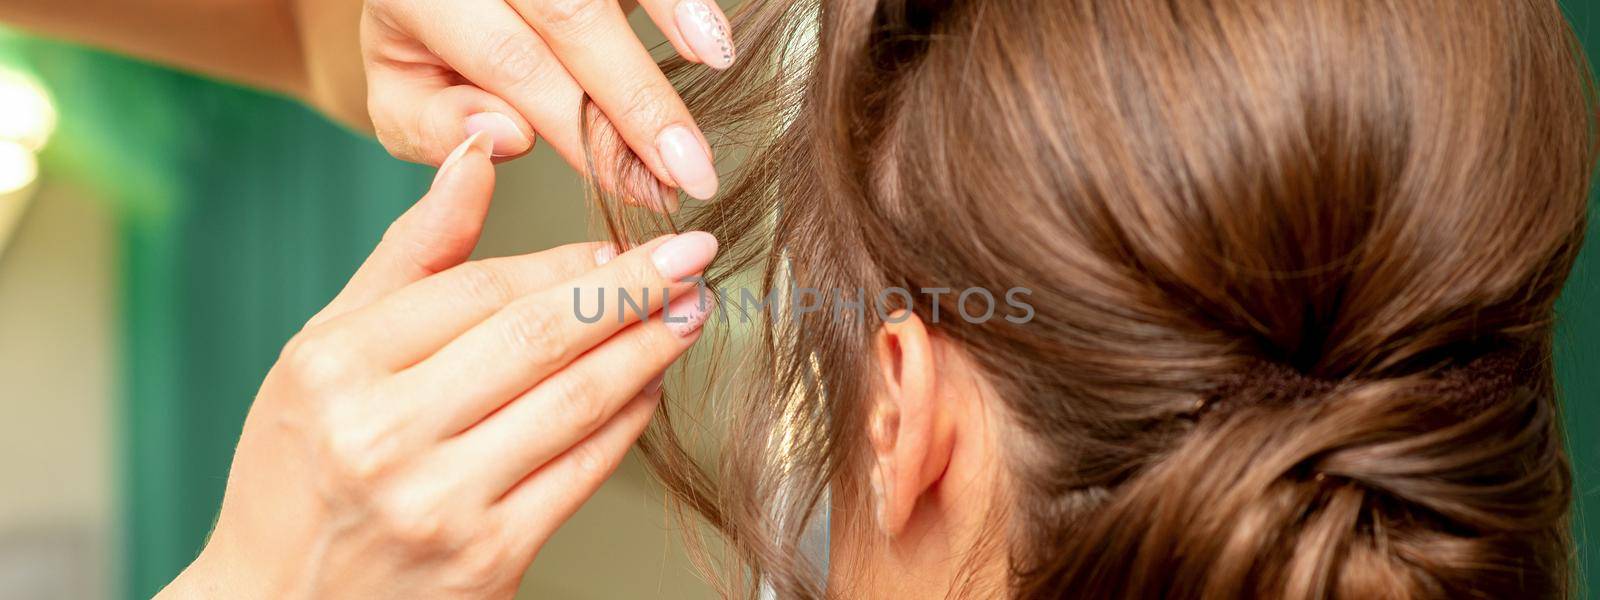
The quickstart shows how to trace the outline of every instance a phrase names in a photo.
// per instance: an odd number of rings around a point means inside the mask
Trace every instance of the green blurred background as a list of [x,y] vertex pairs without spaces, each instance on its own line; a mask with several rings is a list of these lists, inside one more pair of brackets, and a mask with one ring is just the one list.
[[[37,186],[0,202],[31,201],[9,242],[0,222],[0,392],[7,415],[0,428],[0,598],[147,598],[186,565],[202,544],[220,501],[233,444],[255,389],[286,339],[337,290],[392,219],[424,191],[432,171],[391,160],[374,142],[345,132],[294,103],[92,51],[0,33],[0,65],[37,74],[53,93],[61,120]],[[524,596],[564,598],[704,598],[711,594],[690,572],[653,485],[632,461],[544,550],[524,586]],[[1591,241],[1560,304],[1557,362],[1578,478],[1577,535],[1584,582],[1600,569],[1600,374],[1600,252]],[[546,148],[501,170],[501,184],[481,255],[523,252],[579,239],[586,230],[579,180]],[[1572,0],[1566,6],[1592,55],[1600,52],[1600,2]],[[1585,583],[1582,598],[1600,598],[1595,586]]]
[[[213,522],[242,420],[258,386],[288,337],[339,289],[391,221],[425,191],[433,170],[396,161],[372,140],[342,130],[295,103],[104,53],[0,32],[0,65],[35,74],[51,91],[61,119],[23,219],[0,253],[0,396],[7,414],[0,421],[0,598],[148,598],[194,557]],[[543,598],[710,598],[685,558],[659,496],[640,464],[631,461],[546,547],[525,583],[523,596]],[[588,228],[580,179],[546,147],[500,171],[500,184],[480,255],[521,253],[583,239]],[[652,44],[660,36],[643,20],[638,27]]]

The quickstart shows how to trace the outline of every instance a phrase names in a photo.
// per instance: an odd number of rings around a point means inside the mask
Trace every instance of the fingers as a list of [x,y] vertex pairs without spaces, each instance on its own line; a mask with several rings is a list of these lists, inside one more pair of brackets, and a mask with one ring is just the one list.
[[474,464],[483,466],[469,486],[478,488],[488,500],[498,498],[528,474],[610,422],[627,401],[654,384],[653,380],[692,346],[712,308],[711,296],[700,297],[692,292],[674,301],[659,317],[633,325],[587,353],[468,430],[447,442],[443,454],[453,464]]
[[[438,428],[440,437],[451,436],[469,427],[624,328],[664,308],[664,289],[679,295],[695,288],[680,281],[704,270],[718,252],[715,237],[700,231],[668,237],[635,249],[580,277],[517,300],[448,344],[437,353],[396,376],[395,381],[436,413],[424,422]],[[448,404],[429,401],[439,397],[453,398]]]
[[376,133],[381,143],[397,158],[427,164],[440,164],[449,151],[469,136],[480,132],[490,139],[491,156],[496,159],[505,159],[523,155],[532,150],[535,142],[531,126],[514,107],[498,97],[470,84],[460,84],[447,77],[413,77],[405,69],[377,66],[369,70],[370,85],[374,91],[369,102]]
[[335,299],[308,322],[308,328],[369,304],[396,290],[465,261],[476,246],[493,194],[495,174],[489,159],[488,140],[481,136],[458,145],[454,159],[440,170],[430,191],[390,227],[376,248]]
[[666,36],[677,52],[686,59],[719,70],[729,68],[734,61],[736,51],[731,35],[731,29],[723,10],[712,0],[641,0],[641,5]]
[[412,284],[363,308],[350,312],[328,326],[339,328],[339,333],[364,360],[382,369],[400,371],[433,354],[448,343],[517,299],[574,278],[598,266],[597,253],[609,244],[585,243],[564,246],[529,255],[486,259],[462,264],[447,271]]
[[[380,14],[366,20],[373,40],[367,61],[369,72],[386,69],[401,78],[453,77],[458,85],[462,77],[513,107],[516,114],[573,165],[581,167],[584,163],[579,123],[583,91],[543,41],[504,0],[457,0],[447,4],[399,2],[386,3]],[[393,86],[387,83],[373,86],[374,97]]]
[[699,199],[709,199],[716,194],[718,181],[709,149],[682,100],[628,24],[623,12],[614,0],[508,0],[550,47],[569,73],[603,111],[632,150],[663,181]]
[[363,57],[368,83],[368,110],[377,136],[390,153],[405,160],[438,165],[454,146],[473,133],[484,130],[494,140],[493,153],[496,157],[518,156],[532,149],[534,139],[531,125],[507,102],[462,80],[460,75],[408,32],[399,28],[396,16],[416,13],[416,7],[408,9],[405,2],[370,2],[361,26]]
[[[712,152],[687,109],[626,22],[623,11],[614,0],[514,0],[515,10],[503,0],[461,0],[443,5],[397,0],[369,5],[369,17],[364,20],[368,70],[374,78],[370,103],[381,138],[392,153],[409,160],[434,163],[457,138],[489,121],[469,126],[459,120],[477,114],[458,107],[465,104],[480,112],[505,114],[518,129],[529,132],[527,147],[514,135],[505,143],[497,136],[496,155],[512,155],[527,151],[534,131],[577,169],[588,168],[581,122],[586,92],[619,137],[658,182],[704,200],[715,195],[718,185]],[[725,18],[712,0],[652,0],[644,6],[683,54],[717,67],[732,63],[734,53]],[[606,165],[629,158],[621,146],[596,149],[602,185],[641,204],[653,206],[657,190],[631,182],[613,182]],[[449,110],[424,110],[438,90],[466,86],[504,100],[499,103],[480,94],[443,103]]]
[[504,496],[494,508],[507,531],[516,532],[525,547],[534,548],[547,539],[588,500],[617,468],[632,445],[644,431],[659,404],[661,396],[659,388],[632,401],[601,429],[536,472]]

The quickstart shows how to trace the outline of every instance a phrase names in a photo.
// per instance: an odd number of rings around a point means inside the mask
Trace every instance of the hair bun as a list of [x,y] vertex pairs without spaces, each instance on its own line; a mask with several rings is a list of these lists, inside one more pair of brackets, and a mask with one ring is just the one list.
[[[1381,378],[1316,379],[1279,363],[1257,363],[1222,382],[1193,429],[1172,450],[1121,485],[1119,490],[1057,541],[1072,560],[1035,565],[1025,597],[1040,598],[1098,586],[1127,589],[1130,597],[1439,598],[1472,597],[1560,597],[1561,579],[1534,575],[1558,571],[1560,540],[1535,534],[1561,519],[1571,483],[1560,451],[1554,403],[1542,389],[1539,367],[1518,350],[1508,349],[1428,372]],[[1101,580],[1109,572],[1144,576],[1113,582]]]

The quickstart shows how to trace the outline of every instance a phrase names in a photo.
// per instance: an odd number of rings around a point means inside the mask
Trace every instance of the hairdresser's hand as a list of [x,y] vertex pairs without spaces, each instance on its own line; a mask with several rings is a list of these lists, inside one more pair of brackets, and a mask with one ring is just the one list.
[[[608,260],[600,244],[573,245],[530,255],[467,262],[491,196],[493,172],[484,142],[445,164],[432,192],[398,220],[342,293],[292,340],[268,375],[243,428],[217,527],[198,560],[162,594],[168,597],[302,598],[393,598],[510,597],[540,546],[609,476],[647,423],[659,400],[659,376],[699,335],[696,294],[678,281],[703,269],[717,251],[714,238],[698,232],[663,238]],[[642,322],[632,310],[585,324],[574,316],[574,289],[652,289],[650,310],[660,311],[663,287],[677,290],[675,306]]]
[[[486,131],[493,135],[495,157],[517,156],[530,150],[537,133],[574,166],[584,165],[580,125],[582,96],[589,93],[609,123],[661,182],[704,200],[718,188],[709,147],[682,101],[630,27],[625,15],[634,1],[591,0],[367,0],[362,32],[369,87],[369,106],[379,139],[399,158],[435,165],[471,132]],[[731,65],[734,52],[725,16],[714,0],[638,0],[683,58],[720,69]]]

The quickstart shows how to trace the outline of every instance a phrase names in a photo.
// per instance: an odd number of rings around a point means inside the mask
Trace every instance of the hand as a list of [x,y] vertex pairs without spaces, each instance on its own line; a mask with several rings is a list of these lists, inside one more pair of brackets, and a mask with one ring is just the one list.
[[[243,428],[216,529],[197,561],[163,592],[164,597],[383,598],[510,597],[541,544],[608,478],[650,418],[660,398],[659,375],[695,341],[708,308],[682,279],[703,270],[716,253],[716,240],[701,232],[662,238],[611,259],[602,244],[579,244],[530,255],[464,262],[475,244],[494,184],[486,138],[476,135],[442,170],[431,192],[397,221],[340,295],[293,338],[267,376]],[[632,309],[586,324],[574,316],[574,289],[651,289],[649,311],[662,311],[662,288],[678,291],[666,313],[641,321]]]
[[[369,108],[378,137],[391,152],[402,159],[435,164],[468,134],[484,130],[493,136],[495,157],[518,156],[530,150],[536,132],[577,169],[584,165],[580,123],[582,94],[590,94],[606,120],[660,182],[702,200],[714,196],[718,184],[709,146],[682,101],[630,27],[619,0],[366,0],[362,34],[369,89]],[[640,0],[642,6],[684,58],[720,69],[730,66],[735,56],[727,20],[714,0]]]

